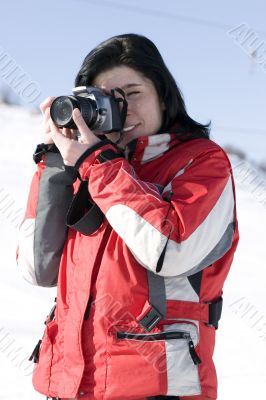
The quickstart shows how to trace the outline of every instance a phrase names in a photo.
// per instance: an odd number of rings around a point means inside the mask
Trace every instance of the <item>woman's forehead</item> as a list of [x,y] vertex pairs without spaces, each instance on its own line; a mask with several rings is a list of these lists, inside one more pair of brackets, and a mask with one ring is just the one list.
[[118,66],[113,68],[112,68],[103,72],[96,76],[93,82],[94,85],[103,89],[108,90],[114,87],[119,87],[124,90],[131,87],[135,87],[147,84],[148,79],[144,77],[141,73],[129,67],[125,66]]

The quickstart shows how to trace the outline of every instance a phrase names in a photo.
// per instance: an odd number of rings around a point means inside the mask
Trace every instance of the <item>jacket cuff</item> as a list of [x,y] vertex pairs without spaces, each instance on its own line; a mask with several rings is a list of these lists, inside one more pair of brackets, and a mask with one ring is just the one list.
[[86,150],[79,158],[76,162],[74,166],[74,168],[78,170],[81,165],[86,158],[97,150],[104,146],[108,144],[112,144],[112,143],[110,140],[106,139],[103,140],[102,140]]
[[123,157],[123,154],[114,150],[109,148],[110,149],[103,150],[96,158],[100,163],[104,163],[104,162],[112,160],[116,158],[120,158]]
[[118,148],[116,148],[115,144],[107,139],[96,144],[85,151],[80,157],[77,161],[74,167],[79,172],[82,179],[83,179],[85,175],[87,176],[88,167],[92,166],[96,161],[96,164],[100,164],[113,159],[118,158],[124,158],[124,156]]
[[59,153],[59,151],[55,144],[53,143],[49,144],[41,143],[42,144],[38,144],[33,155],[33,159],[36,164],[37,164],[43,159],[43,155],[49,152],[54,153]]

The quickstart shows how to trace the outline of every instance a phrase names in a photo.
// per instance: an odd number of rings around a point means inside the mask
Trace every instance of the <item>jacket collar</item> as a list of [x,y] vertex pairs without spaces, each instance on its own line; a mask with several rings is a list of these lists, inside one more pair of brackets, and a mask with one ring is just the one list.
[[147,162],[155,159],[159,157],[173,147],[177,145],[180,141],[175,133],[160,133],[153,135],[140,137],[131,141],[126,147],[124,152],[126,158],[130,161],[137,162],[143,164]]

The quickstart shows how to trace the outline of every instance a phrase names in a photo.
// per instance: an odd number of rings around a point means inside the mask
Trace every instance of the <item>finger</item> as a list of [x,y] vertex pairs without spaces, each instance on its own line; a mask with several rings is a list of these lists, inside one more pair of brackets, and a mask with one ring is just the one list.
[[73,111],[72,116],[80,134],[80,139],[85,143],[90,141],[90,137],[91,138],[95,136],[91,130],[89,129],[82,116],[78,108],[75,108]]
[[50,118],[48,122],[50,127],[50,131],[54,134],[55,132],[55,134],[57,133],[61,135],[62,136],[63,136],[62,133],[59,129],[54,123],[52,119]]
[[[70,130],[68,128],[60,128],[56,125],[55,124],[51,118],[50,118],[48,122],[50,127],[50,131],[53,135],[54,133],[56,134],[63,138],[66,138],[66,136],[64,132],[62,131],[65,129],[68,131]],[[68,138],[67,139],[68,141]]]
[[54,143],[54,141],[52,137],[51,132],[50,134],[46,134],[43,140],[44,143],[46,144],[50,144]]
[[50,118],[50,107],[48,107],[44,112],[43,125],[44,129],[44,133],[49,133],[50,131],[50,126],[49,122]]
[[44,116],[47,121],[50,117],[50,107],[47,107],[44,112]]
[[72,137],[73,140],[78,140],[79,132],[77,129],[71,129]]
[[44,113],[46,108],[49,107],[54,100],[55,98],[54,96],[50,96],[48,97],[40,104],[40,108],[43,113]]
[[70,139],[72,139],[72,133],[70,129],[68,128],[63,128],[63,132],[64,136],[65,136]]
[[55,98],[56,97],[50,96],[46,98],[40,105],[40,109],[43,114],[44,114],[47,107],[51,105],[51,104]]
[[54,142],[59,149],[61,149],[59,148],[66,143],[64,142],[69,140],[69,138],[68,140],[54,123],[51,119],[49,120],[50,132],[51,136]]

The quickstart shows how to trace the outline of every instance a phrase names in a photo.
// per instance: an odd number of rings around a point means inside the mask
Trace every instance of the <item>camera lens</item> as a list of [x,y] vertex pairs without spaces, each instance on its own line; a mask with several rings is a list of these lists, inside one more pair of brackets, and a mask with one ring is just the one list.
[[72,118],[72,113],[74,108],[78,107],[78,103],[74,97],[66,96],[60,96],[55,99],[51,106],[50,113],[51,117],[55,124],[59,127],[64,127],[73,128],[76,126],[75,125]]
[[60,96],[55,99],[51,105],[50,112],[51,117],[55,124],[60,128],[64,127],[72,129],[77,129],[76,125],[72,117],[72,113],[75,107],[79,109],[87,125],[92,128],[95,123],[97,119],[98,113],[97,107],[94,101],[88,98],[71,96]]

